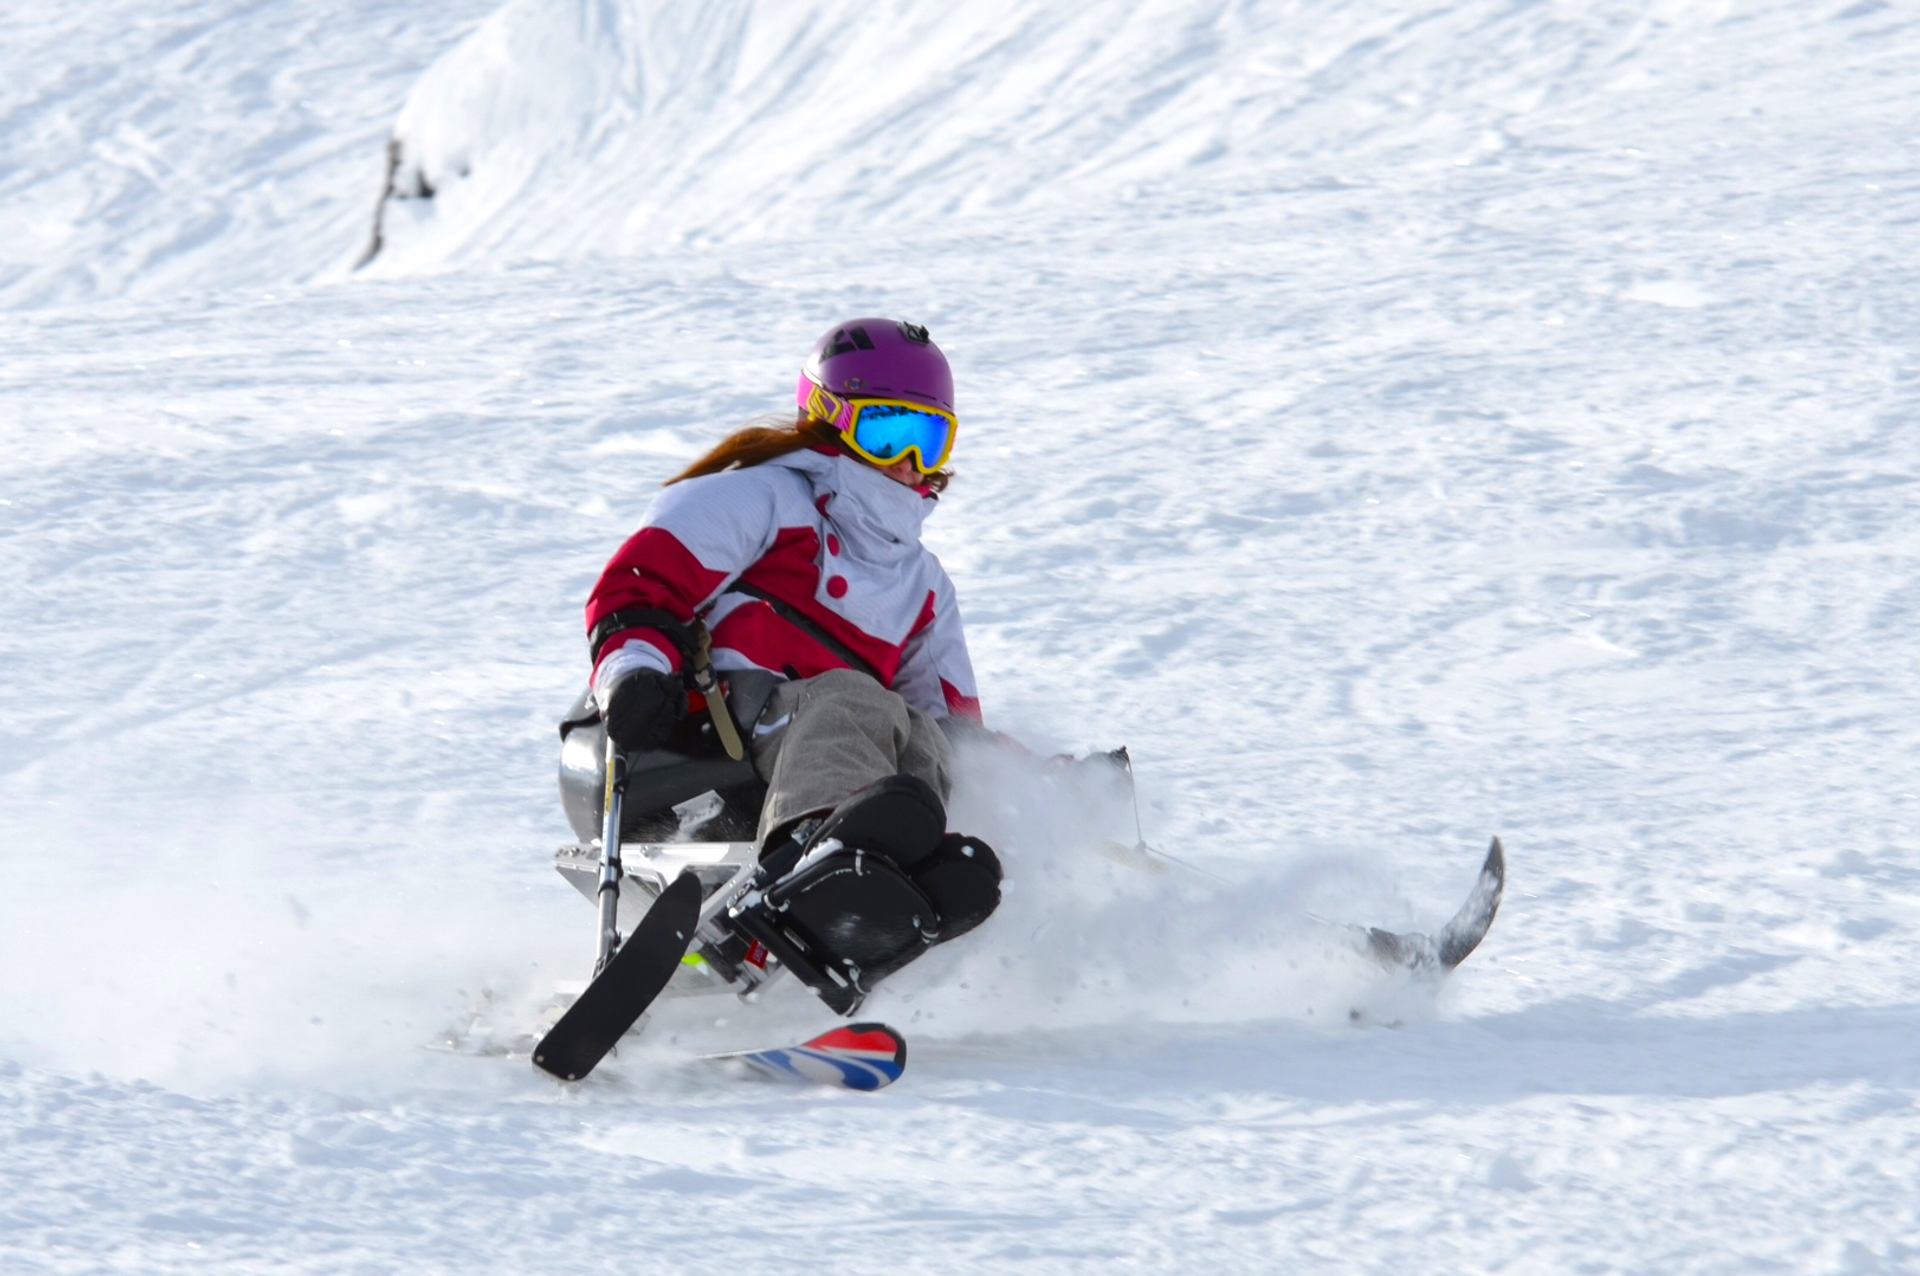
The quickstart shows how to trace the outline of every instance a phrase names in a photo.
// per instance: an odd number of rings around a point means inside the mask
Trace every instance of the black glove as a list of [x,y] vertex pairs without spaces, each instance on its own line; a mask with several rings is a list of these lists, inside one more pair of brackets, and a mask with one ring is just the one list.
[[603,718],[609,736],[623,751],[635,752],[658,748],[666,742],[686,715],[687,697],[680,676],[640,667],[620,676],[608,691]]

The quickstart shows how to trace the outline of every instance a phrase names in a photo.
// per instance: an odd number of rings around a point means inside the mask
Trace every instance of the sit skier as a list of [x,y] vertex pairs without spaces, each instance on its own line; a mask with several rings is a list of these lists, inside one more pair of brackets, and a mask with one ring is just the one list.
[[[957,432],[951,371],[925,328],[880,317],[842,323],[817,342],[801,371],[793,423],[740,429],[668,482],[638,530],[614,553],[585,608],[593,658],[592,693],[611,739],[628,754],[664,747],[688,713],[687,679],[698,625],[708,631],[714,672],[766,671],[782,679],[756,722],[742,724],[754,769],[767,786],[756,835],[768,879],[788,883],[779,907],[867,987],[926,948],[978,926],[999,904],[1000,864],[986,843],[945,829],[954,757],[947,731],[978,724],[981,716],[953,584],[919,532],[953,476],[945,469]],[[857,856],[879,857],[899,873],[874,874]],[[841,847],[854,855],[819,864]]]

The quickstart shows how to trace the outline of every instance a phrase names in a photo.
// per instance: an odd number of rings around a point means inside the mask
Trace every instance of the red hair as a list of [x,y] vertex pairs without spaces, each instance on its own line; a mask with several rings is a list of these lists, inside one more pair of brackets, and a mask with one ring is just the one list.
[[[773,424],[777,418],[750,424],[732,433],[681,472],[666,481],[666,485],[738,467],[743,468],[760,464],[802,449],[823,447],[838,452],[847,452],[840,444],[837,429],[829,422],[802,414],[790,423]],[[921,476],[921,484],[936,493],[943,492],[954,477],[951,471],[945,469]]]

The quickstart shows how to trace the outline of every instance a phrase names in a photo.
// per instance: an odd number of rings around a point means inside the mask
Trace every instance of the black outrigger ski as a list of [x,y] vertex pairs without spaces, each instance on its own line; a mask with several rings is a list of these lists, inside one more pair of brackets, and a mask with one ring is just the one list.
[[1388,967],[1439,977],[1452,970],[1476,949],[1491,927],[1503,895],[1506,870],[1503,847],[1498,837],[1494,837],[1475,883],[1465,902],[1437,935],[1392,932],[1370,927],[1365,933],[1368,954]]
[[627,774],[625,757],[610,737],[605,744],[604,808],[598,881],[597,956],[593,980],[535,1047],[532,1062],[561,1080],[575,1081],[585,1077],[630,1029],[665,988],[694,940],[701,912],[702,892],[698,878],[682,873],[664,888],[623,945],[618,929],[618,910],[622,876],[620,821]]
[[701,891],[697,878],[685,873],[667,887],[631,933],[534,1049],[532,1062],[561,1080],[576,1081],[587,1075],[640,1018],[671,980],[694,938],[700,913]]

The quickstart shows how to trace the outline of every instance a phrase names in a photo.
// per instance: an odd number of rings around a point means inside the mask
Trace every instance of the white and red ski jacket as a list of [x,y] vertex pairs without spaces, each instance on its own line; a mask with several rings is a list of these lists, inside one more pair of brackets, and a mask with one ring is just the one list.
[[[613,556],[588,599],[585,618],[589,635],[608,618],[632,611],[664,611],[683,624],[701,616],[712,633],[715,670],[761,669],[795,679],[861,664],[913,706],[936,718],[981,716],[954,587],[935,555],[919,543],[922,524],[935,505],[933,494],[894,481],[861,461],[837,453],[803,450],[758,465],[678,482],[662,491],[639,529]],[[616,677],[638,667],[680,673],[684,659],[672,639],[655,627],[618,628],[603,643],[592,681],[600,699]]]

